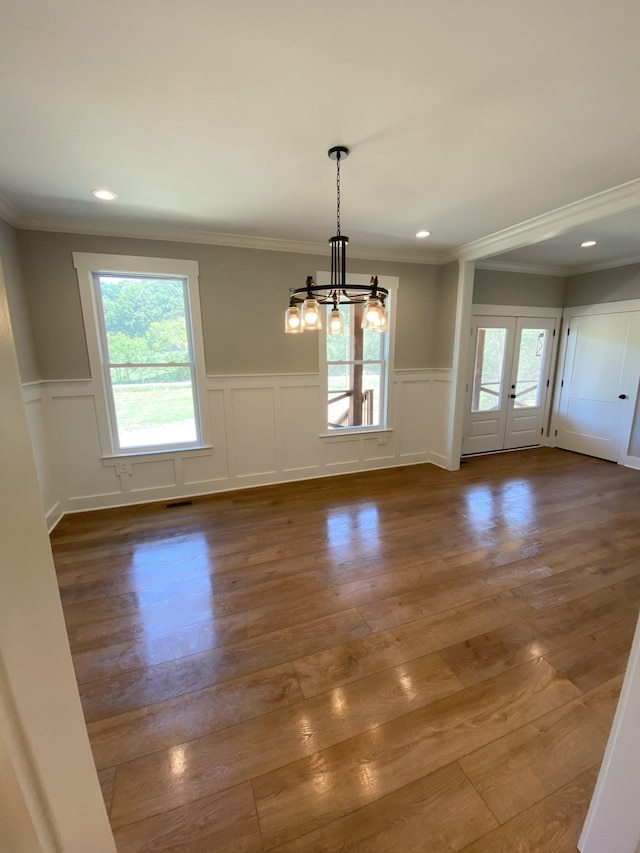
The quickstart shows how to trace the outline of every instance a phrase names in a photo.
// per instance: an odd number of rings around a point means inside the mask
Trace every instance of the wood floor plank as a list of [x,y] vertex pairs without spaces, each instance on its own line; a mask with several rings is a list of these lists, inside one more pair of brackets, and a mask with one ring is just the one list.
[[640,573],[640,566],[635,556],[631,555],[619,559],[611,558],[607,559],[537,581],[517,589],[513,592],[537,609],[546,609],[585,595],[590,592],[606,587]]
[[185,608],[193,609],[201,607],[206,611],[208,619],[214,619],[308,594],[327,587],[319,571],[307,571],[281,578],[261,581],[235,589],[213,592],[208,577],[199,579],[202,592],[194,588],[192,581],[186,593],[179,583],[148,590],[144,596],[139,591],[76,602],[65,606],[65,621],[69,628],[119,616],[140,613],[146,621],[157,621],[156,611],[169,607],[176,611]]
[[392,629],[380,632],[295,660],[295,666],[305,696],[311,696],[330,688],[348,683],[370,674],[446,647],[455,642],[512,622],[532,612],[530,608],[514,597],[511,591],[467,605],[409,622]]
[[276,848],[278,853],[323,853],[340,850],[356,850],[360,853],[388,853],[391,849],[408,853],[454,853],[497,826],[497,822],[482,800],[456,764],[452,764],[317,830]]
[[[608,739],[595,717],[579,700],[563,706],[555,711],[462,758],[460,765],[478,792],[502,824],[599,763]],[[562,760],[557,762],[548,760],[550,755],[562,755]]]
[[545,656],[548,661],[583,691],[590,690],[618,675],[625,671],[633,637],[637,622],[637,617],[634,613],[573,643]]
[[87,728],[97,769],[116,765],[160,750],[181,741],[193,740],[252,718],[292,704],[303,697],[291,663],[280,666],[201,690],[187,693],[173,699],[89,723]]
[[108,814],[110,812],[113,794],[113,790],[115,779],[116,767],[112,766],[99,771],[98,773],[98,777],[106,809]]
[[494,595],[502,590],[508,590],[536,579],[550,576],[555,572],[535,557],[526,560],[512,563],[471,575],[465,575],[438,583],[425,586],[414,583],[411,592],[392,597],[384,597],[372,603],[358,604],[358,610],[374,632],[381,631],[424,616],[452,609]]
[[621,692],[624,675],[621,674],[587,692],[582,698],[582,703],[592,711],[604,732],[608,735],[610,733]]
[[[121,825],[201,797],[262,774],[359,734],[458,691],[462,687],[436,654],[372,677],[208,736],[121,765],[117,776],[111,817],[115,825]],[[176,751],[180,753],[183,769],[179,790],[175,787],[173,769]]]
[[219,631],[218,620],[197,623],[165,633],[154,634],[135,640],[102,645],[74,653],[73,660],[77,681],[81,684],[164,663],[193,655],[225,645],[228,641],[228,635]]
[[114,833],[118,853],[201,853],[262,853],[263,849],[250,784],[246,783],[213,796],[201,799],[171,811],[116,829]]
[[369,629],[356,611],[352,610],[317,620],[311,620],[299,626],[275,632],[264,639],[254,638],[217,647],[212,650],[140,669],[128,670],[117,675],[80,685],[80,693],[86,720],[92,721],[160,702],[287,662],[300,653],[305,654],[370,634]]
[[[537,660],[467,690],[464,697],[452,696],[386,724],[255,779],[253,784],[264,843],[270,849],[319,828],[400,788],[460,758],[466,754],[530,722],[579,695],[578,689],[542,660]],[[117,788],[112,811],[116,809]]]
[[[633,592],[629,586],[620,591],[615,585],[591,593],[547,611],[543,611],[520,621],[471,638],[442,650],[443,658],[465,685],[471,685],[525,662],[582,639],[590,633],[632,616],[637,611]],[[640,595],[640,576],[631,580],[637,587],[636,595]]]
[[[105,645],[146,639],[157,634],[165,634],[169,631],[182,629],[198,623],[214,621],[211,608],[206,600],[196,598],[191,601],[184,601],[181,607],[174,608],[171,602],[142,611],[76,625],[68,625],[67,632],[72,652],[98,648]],[[216,618],[216,634],[222,643],[230,643],[246,637],[247,633],[244,615],[240,613]]]
[[597,776],[597,768],[592,768],[537,804],[522,812],[505,824],[490,832],[482,838],[463,849],[462,853],[546,853],[578,853],[576,845],[583,825]]

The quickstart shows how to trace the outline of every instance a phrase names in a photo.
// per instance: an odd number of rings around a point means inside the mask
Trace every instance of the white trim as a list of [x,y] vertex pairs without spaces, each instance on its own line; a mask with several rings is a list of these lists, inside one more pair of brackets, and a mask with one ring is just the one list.
[[276,379],[292,377],[300,377],[319,376],[319,372],[300,372],[296,373],[291,372],[287,373],[262,373],[258,374],[254,373],[248,374],[206,374],[207,381],[241,380],[248,377],[253,378],[257,376],[261,378],[269,378]]
[[116,454],[104,455],[100,457],[103,465],[117,465],[119,460],[132,459],[138,459],[142,457],[144,461],[159,461],[169,455],[179,454],[181,458],[196,456],[209,455],[208,451],[213,449],[213,444],[205,444],[194,447],[163,448],[135,451],[124,450]]
[[450,368],[396,368],[394,373],[400,377],[409,376],[412,374],[418,374],[425,375],[429,378],[433,378],[442,381],[450,381],[452,369]]
[[629,312],[640,311],[640,299],[633,299],[613,302],[586,305],[568,306],[564,308],[562,313],[563,319],[573,316],[584,316],[614,313],[625,313]]
[[322,439],[336,439],[348,437],[356,435],[371,435],[390,434],[394,432],[394,429],[389,427],[381,427],[375,426],[369,427],[358,426],[354,427],[350,427],[338,428],[332,432],[319,433],[318,437]]
[[573,267],[567,275],[571,276],[578,275],[621,267],[632,266],[640,264],[640,255],[588,265],[584,265]]
[[467,368],[471,335],[469,334],[471,319],[475,266],[471,261],[460,261],[459,266],[452,373],[452,392],[450,398],[448,440],[446,466],[448,470],[458,470],[460,466],[464,423],[467,376]]
[[[17,211],[12,224],[24,230],[40,231],[114,237],[121,237],[229,247],[323,256],[328,256],[327,242],[300,241],[198,230],[157,224],[142,224],[136,221],[123,220],[115,222],[96,221],[92,222],[74,217],[20,216]],[[349,245],[349,257],[356,259],[439,265],[448,262],[443,252],[429,252],[367,246]]]
[[636,179],[569,204],[464,245],[459,250],[459,258],[470,261],[537,243],[559,235],[573,228],[611,215],[640,207],[640,179]]
[[[400,286],[400,279],[396,276],[378,276],[379,286],[388,290],[390,297],[389,327],[386,333],[387,337],[385,358],[379,361],[382,366],[381,377],[383,381],[382,405],[381,418],[383,425],[373,426],[370,431],[389,429],[393,423],[393,385],[392,378],[394,374],[395,333],[397,310],[397,297]],[[326,355],[326,331],[324,327],[318,337],[318,353],[320,369],[320,385],[324,392],[320,395],[319,436],[327,436],[327,411],[328,367]],[[373,274],[348,274],[348,282],[355,285],[369,285]],[[331,281],[331,271],[316,271],[316,281],[318,285],[328,285]],[[362,426],[342,428],[339,434],[344,436],[353,435],[369,430]]]
[[535,318],[539,317],[559,319],[562,317],[563,308],[524,306],[513,306],[482,304],[472,304],[472,316],[485,316],[516,317]]
[[[81,302],[93,387],[102,457],[160,452],[164,450],[175,451],[198,449],[210,443],[210,435],[206,388],[206,376],[198,278],[200,265],[194,260],[73,252],[72,257],[77,273]],[[185,279],[190,307],[186,321],[190,324],[190,336],[193,350],[195,381],[196,413],[200,426],[200,440],[196,443],[179,447],[117,448],[117,441],[113,433],[115,422],[109,414],[109,392],[107,388],[100,341],[101,322],[99,317],[94,282],[94,273],[123,274],[174,276]]]
[[476,261],[476,269],[482,269],[486,270],[549,276],[565,277],[571,273],[571,267],[566,266],[540,265],[536,264],[528,265],[525,263],[513,263],[497,261],[490,258]]

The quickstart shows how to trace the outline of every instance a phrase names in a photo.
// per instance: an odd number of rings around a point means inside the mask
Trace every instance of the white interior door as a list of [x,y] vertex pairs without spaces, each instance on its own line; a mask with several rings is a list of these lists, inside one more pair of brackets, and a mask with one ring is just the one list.
[[613,461],[626,453],[625,442],[629,436],[638,389],[638,380],[640,341],[640,312],[634,312],[576,315],[568,317],[568,330],[560,391],[560,398],[555,426],[556,443],[558,447]]
[[473,321],[472,331],[473,339],[467,410],[462,450],[463,454],[486,452],[530,446],[540,444],[548,411],[548,396],[556,319],[544,317],[503,317],[476,316]]

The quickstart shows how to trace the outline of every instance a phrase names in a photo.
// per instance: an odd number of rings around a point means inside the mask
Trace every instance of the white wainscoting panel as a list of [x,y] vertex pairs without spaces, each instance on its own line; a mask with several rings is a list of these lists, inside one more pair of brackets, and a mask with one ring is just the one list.
[[[228,480],[226,461],[226,452],[221,461],[218,442],[213,449],[205,452],[193,452],[182,459],[182,471],[183,481],[186,486],[195,486],[206,487],[222,480]],[[225,472],[220,474],[220,461]]]
[[160,460],[149,461],[142,459],[132,461],[132,472],[130,476],[130,489],[131,493],[161,489],[174,488],[177,484],[176,471],[177,463],[183,464],[178,460],[166,457]]
[[395,453],[394,433],[388,432],[382,434],[371,436],[364,436],[363,446],[364,452],[363,458],[365,462],[369,462],[394,459]]
[[23,395],[41,495],[48,529],[52,529],[61,517],[63,512],[60,501],[60,495],[56,488],[56,480],[52,466],[47,428],[46,406],[47,402],[46,395],[41,382],[27,384],[23,386]]
[[399,457],[404,463],[411,462],[428,462],[430,429],[431,398],[432,383],[428,377],[416,375],[406,376],[402,382],[396,382],[396,398],[398,410],[400,428],[399,433]]
[[354,470],[352,467],[360,461],[362,440],[361,436],[351,436],[353,437],[333,438],[325,440],[325,453],[324,460],[326,468],[332,468],[348,466],[348,470]]
[[321,464],[321,446],[318,440],[318,420],[320,409],[320,386],[291,385],[280,388],[279,424],[280,451],[282,462],[282,471],[287,472],[305,472],[308,477],[310,471],[317,471]]
[[102,464],[102,456],[98,432],[95,395],[74,384],[67,387],[57,382],[50,395],[51,433],[52,439],[51,444],[56,474],[60,479],[69,502],[78,501],[84,509],[87,502],[90,506],[93,498],[118,498],[122,491],[120,481],[113,467],[106,468]]
[[447,415],[450,406],[451,384],[450,371],[446,370],[432,371],[430,394],[430,404],[438,416],[429,418],[430,440],[430,446],[429,461],[441,467],[447,468],[450,461],[447,455],[449,426]]
[[[209,479],[212,483],[229,479],[228,449],[225,401],[225,393],[223,389],[209,387],[207,394],[209,409],[209,418],[211,433],[210,439],[213,445],[213,450],[210,454],[209,465],[207,469],[211,475]],[[203,483],[207,480],[199,476],[188,482]],[[205,470],[200,453],[198,457],[202,466],[201,470]],[[191,471],[189,465],[186,470]]]
[[232,388],[230,392],[231,402],[231,428],[229,432],[233,437],[234,471],[237,478],[244,478],[276,473],[277,467],[275,413],[275,389],[271,387],[252,387],[250,388]]
[[447,466],[446,456],[450,386],[450,370],[400,370],[393,375],[388,430],[326,435],[322,423],[320,378],[314,374],[207,377],[207,401],[211,434],[205,437],[206,446],[192,450],[126,456],[122,461],[103,454],[98,435],[96,390],[91,380],[44,382],[23,387],[45,509],[50,527],[66,512],[159,500],[164,501],[252,486],[422,462]]

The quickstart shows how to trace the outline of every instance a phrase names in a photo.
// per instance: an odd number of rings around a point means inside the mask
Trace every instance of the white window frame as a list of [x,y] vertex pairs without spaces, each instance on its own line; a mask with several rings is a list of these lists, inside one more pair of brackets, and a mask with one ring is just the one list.
[[[392,403],[391,386],[394,367],[393,360],[395,349],[395,335],[399,278],[394,276],[378,276],[379,286],[389,290],[389,321],[386,336],[386,348],[381,378],[381,424],[371,426],[359,425],[334,429],[328,428],[328,374],[326,318],[323,313],[323,328],[319,333],[319,358],[322,394],[320,421],[320,436],[324,438],[365,433],[388,432],[392,429]],[[357,285],[369,285],[373,274],[347,274],[348,282]],[[316,282],[320,285],[330,285],[331,273],[326,271],[317,271]]]
[[[95,394],[97,421],[103,459],[126,456],[137,456],[190,450],[209,446],[209,427],[206,394],[206,377],[199,291],[199,266],[197,261],[187,260],[73,252],[73,262],[77,273],[90,367]],[[186,286],[186,313],[187,329],[192,347],[194,363],[194,409],[196,421],[197,440],[193,442],[167,445],[144,445],[134,448],[120,448],[109,380],[106,376],[107,355],[104,340],[104,319],[95,282],[97,273],[122,277],[135,276],[184,279]]]

